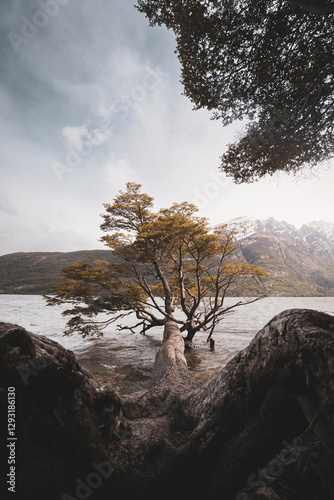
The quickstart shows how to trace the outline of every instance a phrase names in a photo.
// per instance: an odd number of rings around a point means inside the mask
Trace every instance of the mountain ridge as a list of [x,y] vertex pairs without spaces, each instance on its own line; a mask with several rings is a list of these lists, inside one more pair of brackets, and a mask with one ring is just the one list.
[[83,251],[65,252],[17,252],[0,256],[0,294],[37,294],[35,295],[50,293],[50,289],[47,284],[55,284],[59,282],[59,274],[64,267],[79,261],[84,261],[91,264],[96,260],[107,260],[111,262],[115,260],[111,255],[111,250],[81,250]]
[[[270,274],[269,278],[264,278],[240,283],[230,294],[236,295],[309,296],[334,296],[334,223],[322,221],[313,221],[298,228],[285,221],[278,221],[272,217],[264,220],[244,216],[228,221],[227,225],[239,229],[237,240],[240,246],[234,258],[264,269]],[[50,294],[49,284],[57,283],[61,269],[75,262],[85,261],[91,264],[97,259],[115,262],[110,250],[84,250],[73,252],[19,252],[0,256],[0,294]]]
[[237,239],[241,246],[239,256],[249,263],[263,268],[270,273],[270,277],[261,281],[266,293],[272,295],[301,295],[310,296],[325,295],[334,296],[334,223],[317,221],[302,225],[299,229],[285,221],[277,221],[273,217],[263,220],[247,217],[240,217],[227,222],[229,226],[240,227]]

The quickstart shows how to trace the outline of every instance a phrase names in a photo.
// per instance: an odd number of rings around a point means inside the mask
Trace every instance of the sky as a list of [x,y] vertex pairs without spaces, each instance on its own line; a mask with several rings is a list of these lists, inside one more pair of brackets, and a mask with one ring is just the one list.
[[146,18],[134,8],[133,0],[0,0],[0,15],[0,255],[16,252],[47,251],[69,251],[102,248],[100,226],[104,203],[110,203],[128,181],[140,183],[144,192],[154,197],[156,209],[169,206],[174,202],[190,201],[199,205],[199,215],[207,217],[213,225],[243,216],[265,219],[271,217],[289,222],[297,227],[314,220],[334,221],[334,163],[320,166],[313,172],[304,172],[297,176],[282,174],[250,184],[236,185],[219,170],[220,158],[228,144],[237,138],[242,125],[237,123],[225,128],[205,110],[193,111],[192,104],[182,93],[180,65],[176,55],[174,34],[163,27],[150,27]]

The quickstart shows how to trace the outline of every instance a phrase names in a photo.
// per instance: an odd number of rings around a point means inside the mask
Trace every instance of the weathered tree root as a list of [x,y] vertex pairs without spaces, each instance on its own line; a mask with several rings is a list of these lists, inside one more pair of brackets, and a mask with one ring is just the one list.
[[[249,346],[232,359],[215,379],[201,386],[190,377],[184,356],[182,335],[174,322],[167,323],[163,343],[156,357],[151,386],[148,390],[120,398],[110,387],[100,388],[93,376],[77,363],[73,354],[45,337],[34,335],[15,325],[0,324],[0,404],[2,417],[7,414],[7,387],[15,386],[17,394],[17,435],[20,446],[17,453],[17,475],[18,499],[75,498],[88,488],[92,499],[126,499],[140,496],[178,499],[203,494],[210,499],[330,499],[334,450],[334,316],[310,310],[288,310],[275,317],[258,333]],[[95,487],[89,485],[93,471],[101,479],[100,484]],[[1,466],[6,471],[6,450],[1,446]],[[104,463],[105,476],[95,468]],[[2,429],[7,429],[6,423],[1,421]]]

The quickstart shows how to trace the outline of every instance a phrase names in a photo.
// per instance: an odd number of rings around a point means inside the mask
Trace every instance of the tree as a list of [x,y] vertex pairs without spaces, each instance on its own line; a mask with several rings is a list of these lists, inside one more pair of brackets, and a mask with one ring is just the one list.
[[[186,335],[185,340],[191,342],[195,334],[200,330],[208,331],[208,340],[225,314],[236,307],[258,300],[259,297],[239,300],[227,308],[224,304],[226,296],[241,279],[267,277],[266,271],[251,265],[238,262],[233,256],[237,246],[234,240],[236,230],[223,225],[211,230],[206,219],[195,216],[198,207],[187,202],[175,203],[169,208],[153,212],[153,198],[141,192],[139,184],[128,183],[126,191],[119,194],[112,204],[106,204],[101,229],[107,234],[101,238],[111,250],[117,262],[96,261],[94,266],[81,262],[66,267],[62,272],[62,284],[50,286],[55,295],[47,297],[47,305],[72,304],[63,314],[72,316],[68,323],[68,334],[78,331],[84,336],[102,332],[101,328],[134,313],[139,321],[133,326],[118,325],[119,329],[139,329],[143,334],[152,327],[165,325],[169,320],[175,322]],[[104,321],[94,320],[99,313],[106,313],[110,316]]]
[[333,14],[334,3],[324,0],[315,1],[301,0],[228,0],[224,1],[210,0],[138,0],[138,9],[148,17],[151,25],[165,25],[175,33],[177,45],[176,51],[181,64],[184,93],[194,104],[194,109],[205,108],[213,112],[213,118],[222,120],[224,126],[236,120],[246,120],[245,129],[240,139],[229,146],[221,158],[221,169],[238,183],[249,182],[278,171],[295,172],[306,166],[313,166],[334,156],[333,108],[334,82],[333,48],[334,32]]
[[317,0],[290,0],[290,2],[294,5],[301,7],[307,11],[308,12],[316,13],[321,14],[329,14],[334,13],[334,3],[326,0],[321,1]]
[[[173,322],[166,323],[164,338],[153,367],[151,385],[135,393],[119,395],[111,384],[101,386],[90,372],[80,366],[73,353],[45,336],[33,334],[16,325],[0,323],[0,393],[0,413],[4,421],[14,401],[10,392],[14,387],[19,405],[15,435],[20,445],[15,464],[17,480],[15,494],[21,500],[69,500],[83,498],[128,500],[132,498],[178,500],[195,497],[230,500],[267,500],[271,499],[308,500],[332,498],[334,466],[334,362],[334,317],[317,311],[293,309],[279,314],[256,335],[249,346],[234,357],[211,382],[201,385],[189,376],[183,354],[183,338],[178,334],[178,350],[173,335]],[[9,474],[8,457],[15,441],[8,439],[9,449],[3,446],[0,455],[0,469],[8,483],[16,473]]]

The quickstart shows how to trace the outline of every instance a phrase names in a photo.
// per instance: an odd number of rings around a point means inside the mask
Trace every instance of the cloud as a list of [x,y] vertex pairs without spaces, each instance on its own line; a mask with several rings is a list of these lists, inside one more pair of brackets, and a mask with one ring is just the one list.
[[106,142],[110,137],[110,133],[106,132],[103,132],[99,129],[93,129],[91,132],[87,133],[87,140],[93,144],[94,146],[98,146]]
[[107,132],[102,132],[100,129],[96,128],[89,131],[86,125],[79,126],[67,126],[63,128],[62,133],[65,138],[67,145],[72,148],[78,152],[83,149],[87,142],[92,144],[94,146],[98,146],[102,144],[108,140],[111,135]]
[[16,210],[10,201],[9,201],[7,196],[3,194],[1,194],[0,197],[0,212],[11,216],[15,216],[17,215],[17,211]]
[[[70,2],[59,7],[59,12],[15,53],[6,35],[9,31],[21,33],[23,16],[30,21],[40,8],[40,0],[14,0],[0,2],[1,51],[0,66],[0,108],[2,119],[0,125],[0,160],[1,180],[0,213],[1,252],[44,250],[76,250],[95,247],[99,236],[99,216],[104,202],[108,203],[129,180],[143,184],[143,190],[155,198],[156,207],[168,207],[175,201],[195,201],[204,207],[201,214],[218,223],[245,214],[262,219],[271,216],[297,224],[318,219],[333,221],[333,197],[334,169],[320,171],[318,182],[302,180],[296,185],[289,183],[284,175],[279,185],[269,180],[250,185],[236,185],[219,176],[219,159],[227,144],[234,140],[235,128],[223,128],[219,122],[210,120],[210,111],[193,111],[191,102],[182,93],[179,61],[174,53],[175,41],[173,33],[162,27],[149,28],[147,19],[134,8],[132,2],[109,0]],[[65,169],[60,183],[52,166],[55,162]]]
[[83,139],[87,136],[88,132],[86,126],[72,127],[68,126],[63,129],[62,133],[65,138],[68,145],[76,150],[81,149],[83,145]]
[[108,183],[113,189],[113,191],[117,191],[124,188],[125,184],[128,182],[139,182],[139,178],[138,174],[123,158],[117,159],[112,154],[107,161],[104,167],[104,175],[105,179]]

